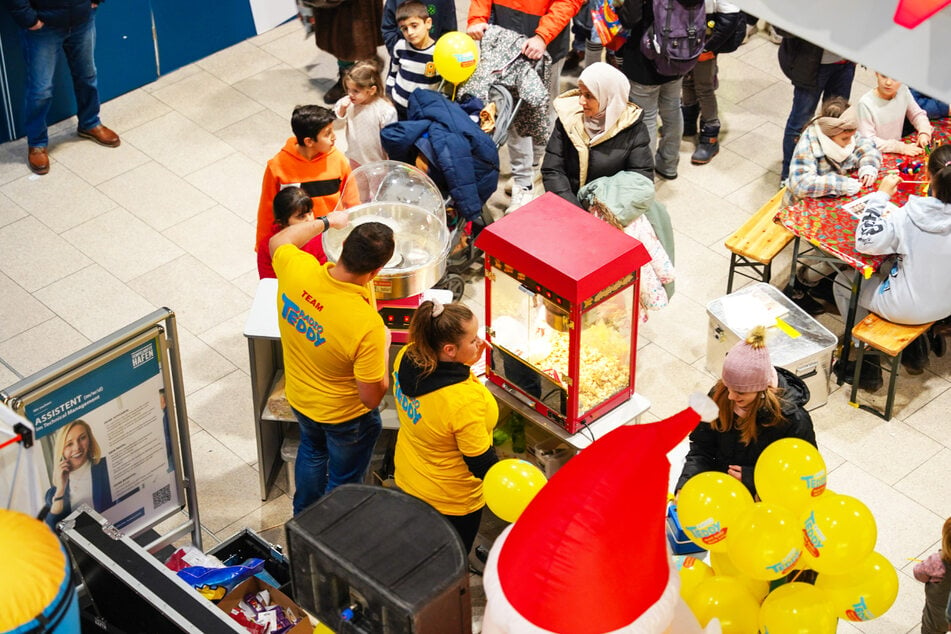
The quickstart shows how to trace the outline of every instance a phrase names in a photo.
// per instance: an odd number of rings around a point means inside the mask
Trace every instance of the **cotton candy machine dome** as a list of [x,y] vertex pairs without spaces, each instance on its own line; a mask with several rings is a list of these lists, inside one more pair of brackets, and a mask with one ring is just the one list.
[[347,211],[350,217],[350,224],[344,229],[331,229],[323,234],[324,249],[329,259],[334,262],[339,258],[344,240],[353,227],[366,222],[377,221],[394,230],[395,244],[394,256],[373,282],[378,299],[396,299],[413,296],[431,287],[444,276],[450,243],[443,198],[437,187],[425,173],[407,164],[394,161],[379,161],[362,166],[353,171],[346,181],[336,209]]

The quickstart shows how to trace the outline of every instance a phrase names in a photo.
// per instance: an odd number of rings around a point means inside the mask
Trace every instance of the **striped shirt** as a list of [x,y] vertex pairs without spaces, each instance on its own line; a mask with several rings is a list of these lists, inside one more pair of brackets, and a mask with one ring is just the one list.
[[400,108],[405,110],[408,106],[409,95],[418,88],[427,89],[436,89],[441,79],[436,70],[433,58],[435,43],[424,49],[415,49],[404,39],[400,39],[394,47],[393,55],[387,80],[387,86],[392,102]]

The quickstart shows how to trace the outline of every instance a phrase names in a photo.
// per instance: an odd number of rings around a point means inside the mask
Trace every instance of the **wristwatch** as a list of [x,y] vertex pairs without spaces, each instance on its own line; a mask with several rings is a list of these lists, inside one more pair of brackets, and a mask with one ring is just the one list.
[[330,227],[330,222],[327,216],[321,216],[316,219],[323,221],[323,231],[326,232]]

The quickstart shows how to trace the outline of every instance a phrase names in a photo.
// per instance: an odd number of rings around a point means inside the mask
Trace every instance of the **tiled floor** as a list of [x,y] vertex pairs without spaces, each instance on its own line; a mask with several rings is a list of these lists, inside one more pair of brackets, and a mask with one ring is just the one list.
[[[318,102],[337,71],[332,59],[307,42],[298,23],[290,23],[175,72],[103,106],[103,120],[123,136],[120,149],[105,149],[74,137],[75,119],[52,126],[51,174],[37,178],[26,168],[24,140],[0,145],[0,384],[9,385],[162,305],[177,312],[202,521],[208,547],[247,526],[277,541],[291,510],[290,498],[278,489],[263,504],[259,499],[247,349],[242,332],[257,280],[252,243],[262,167],[290,134],[288,119],[294,104]],[[690,166],[691,144],[683,144],[679,180],[658,183],[658,196],[672,215],[676,241],[677,293],[668,309],[652,315],[639,340],[638,390],[653,403],[646,420],[658,420],[681,409],[689,392],[708,389],[714,379],[704,369],[707,326],[706,303],[725,293],[728,259],[722,240],[777,190],[782,130],[793,90],[778,68],[775,47],[760,35],[721,62],[719,99],[723,124],[720,155],[705,167]],[[862,625],[841,624],[839,632],[907,632],[916,631],[924,592],[911,575],[912,561],[937,549],[941,523],[951,512],[951,479],[946,477],[951,451],[946,427],[951,404],[951,357],[933,361],[923,377],[900,376],[894,417],[889,423],[848,405],[846,389],[835,389],[826,405],[813,412],[820,446],[830,469],[830,488],[863,499],[878,520],[878,548],[900,571],[900,594],[894,607],[881,619]],[[854,89],[857,96],[875,82],[869,72],[860,70]],[[838,318],[821,318],[833,331],[842,330]],[[506,202],[501,189],[492,202],[498,207]],[[481,289],[469,288],[470,299],[478,302]]]

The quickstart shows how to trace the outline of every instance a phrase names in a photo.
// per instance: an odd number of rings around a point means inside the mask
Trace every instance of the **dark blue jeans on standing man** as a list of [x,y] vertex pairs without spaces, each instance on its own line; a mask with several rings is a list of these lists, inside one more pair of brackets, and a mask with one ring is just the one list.
[[791,159],[803,128],[816,114],[816,109],[820,102],[835,96],[840,96],[849,99],[856,65],[851,62],[830,64],[820,64],[818,73],[816,90],[795,86],[792,107],[786,123],[783,141],[783,157],[781,179],[785,180],[788,176]]
[[100,125],[99,115],[100,107],[94,53],[96,33],[94,16],[84,24],[72,27],[60,28],[46,26],[34,31],[22,30],[27,71],[24,118],[25,131],[29,147],[44,147],[48,146],[47,119],[53,96],[53,82],[57,59],[60,50],[64,51],[70,70],[77,104],[78,128],[84,131]]
[[347,483],[361,483],[369,466],[374,446],[382,430],[381,416],[376,408],[347,422],[333,424],[316,422],[294,409],[299,425],[301,437],[295,464],[295,492],[293,502],[293,512],[295,516],[337,486]]

